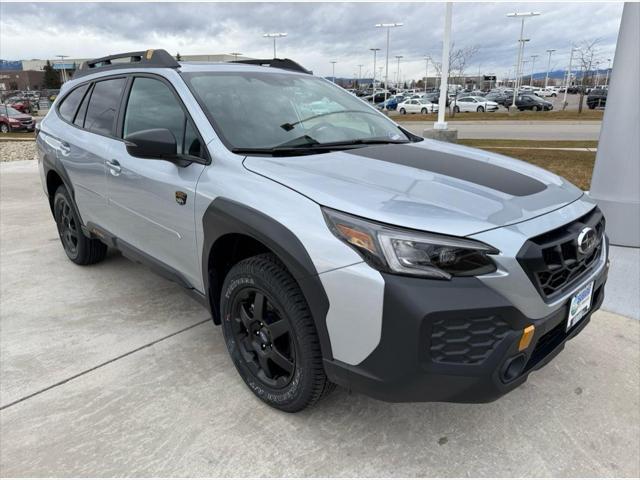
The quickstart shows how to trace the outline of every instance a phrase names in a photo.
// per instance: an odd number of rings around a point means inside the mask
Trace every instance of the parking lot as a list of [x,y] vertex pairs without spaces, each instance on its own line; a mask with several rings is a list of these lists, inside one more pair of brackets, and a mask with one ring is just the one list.
[[[487,405],[431,404],[387,404],[339,389],[313,409],[291,416],[262,405],[245,387],[230,362],[219,328],[213,326],[206,311],[175,286],[113,252],[104,263],[81,268],[66,260],[40,184],[35,161],[1,164],[0,327],[0,427],[2,434],[0,469],[1,476],[174,476],[417,476],[638,476],[640,472],[640,376],[640,322],[604,311],[595,314],[591,323],[553,362],[530,377],[528,383],[498,401]],[[619,272],[614,258],[612,273]]]

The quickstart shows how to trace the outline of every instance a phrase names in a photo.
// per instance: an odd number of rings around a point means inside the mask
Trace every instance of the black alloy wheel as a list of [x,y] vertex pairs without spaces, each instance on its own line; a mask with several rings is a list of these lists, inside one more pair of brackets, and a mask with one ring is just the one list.
[[73,259],[78,256],[78,247],[80,236],[79,226],[73,214],[72,208],[66,197],[61,196],[56,199],[54,215],[56,220],[59,235],[65,250],[69,257]]
[[289,384],[295,371],[295,345],[289,323],[265,292],[259,289],[251,287],[246,287],[235,296],[231,309],[233,318],[232,329],[233,335],[244,361],[253,375],[265,384],[273,388],[282,388]]

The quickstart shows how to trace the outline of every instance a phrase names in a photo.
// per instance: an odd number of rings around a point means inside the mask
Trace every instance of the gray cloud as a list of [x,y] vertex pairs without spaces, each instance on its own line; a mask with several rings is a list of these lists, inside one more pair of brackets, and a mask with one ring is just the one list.
[[[287,31],[288,37],[279,41],[279,55],[293,58],[322,75],[331,74],[330,60],[337,60],[336,75],[347,76],[358,71],[357,64],[364,64],[363,74],[372,72],[370,47],[385,48],[384,32],[373,26],[380,22],[404,22],[404,26],[393,31],[390,56],[404,55],[402,72],[409,77],[424,72],[424,54],[430,54],[437,60],[440,56],[444,4],[386,3],[179,3],[59,3],[1,3],[0,8],[0,59],[51,58],[62,53],[76,57],[100,56],[119,51],[140,50],[148,47],[168,49],[171,53],[221,53],[236,51],[255,57],[271,56],[271,44],[261,34],[268,31]],[[601,58],[612,58],[622,9],[622,3],[513,3],[458,3],[454,6],[453,39],[457,47],[479,46],[478,54],[470,61],[469,71],[505,73],[515,61],[519,22],[505,17],[507,12],[538,10],[544,15],[526,21],[526,36],[531,38],[526,55],[539,54],[540,70],[546,66],[545,49],[558,49],[551,66],[565,68],[571,42],[598,38]],[[32,27],[28,33],[23,30],[25,25]],[[396,71],[394,61],[389,71]]]

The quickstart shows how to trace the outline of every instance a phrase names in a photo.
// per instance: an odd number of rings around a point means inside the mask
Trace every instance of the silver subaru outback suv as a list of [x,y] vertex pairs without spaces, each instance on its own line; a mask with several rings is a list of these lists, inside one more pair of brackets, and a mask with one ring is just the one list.
[[214,324],[221,325],[228,351],[242,379],[257,397],[276,408],[293,413],[313,404],[337,385],[387,401],[489,402],[514,389],[562,350],[566,341],[579,333],[602,302],[608,268],[605,220],[595,203],[582,191],[560,177],[526,163],[492,153],[416,137],[356,97],[287,59],[210,64],[177,62],[164,50],[151,50],[100,58],[83,64],[39,126],[37,140],[41,178],[67,257],[80,266],[103,261],[109,246],[180,285],[210,310]]

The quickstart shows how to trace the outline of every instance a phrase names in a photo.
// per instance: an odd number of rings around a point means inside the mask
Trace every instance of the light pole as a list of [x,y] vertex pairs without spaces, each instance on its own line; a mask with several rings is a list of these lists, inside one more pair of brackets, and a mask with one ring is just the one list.
[[424,87],[425,95],[427,92],[428,72],[430,57],[430,56],[426,56],[425,59],[425,78]]
[[438,120],[434,124],[434,130],[447,130],[447,124],[445,121],[445,112],[447,103],[448,89],[449,59],[450,43],[452,14],[452,3],[448,1],[445,5],[445,19],[443,39],[442,62],[439,99]]
[[334,61],[329,62],[332,64],[332,77],[334,85],[336,83],[335,70],[335,64],[338,62]]
[[400,81],[400,60],[404,57],[401,55],[396,55],[395,57],[397,60],[396,88],[398,88]]
[[[540,15],[540,12],[535,12],[517,13],[507,13],[507,17],[521,18],[521,27],[519,41],[519,46],[516,64],[517,65],[516,78],[517,80],[522,57],[524,51],[524,47],[525,39],[523,38],[524,32],[524,23],[526,18]],[[514,90],[512,108],[515,109],[516,99],[518,91],[518,84],[517,81]]]
[[56,55],[57,58],[60,58],[61,62],[60,67],[61,65],[61,71],[62,83],[66,82],[66,72],[64,66],[64,59],[70,57],[66,55]]
[[359,64],[358,67],[359,67],[358,80],[358,88],[360,88],[360,84],[362,76],[362,67],[365,65]]
[[276,51],[276,42],[277,38],[286,37],[288,33],[284,32],[279,32],[274,33],[265,33],[262,37],[269,38],[273,38],[273,54],[274,58],[277,58]]
[[540,56],[538,55],[532,55],[531,57],[532,61],[532,65],[530,81],[530,86],[533,86],[533,79],[535,64],[536,59]]
[[595,87],[596,89],[599,85],[599,67],[600,63],[601,62],[597,61],[595,63],[596,70],[595,81]]
[[557,50],[554,49],[549,49],[545,51],[549,54],[548,59],[548,63],[546,71],[545,81],[544,88],[545,86],[545,90],[548,86],[548,81],[550,66],[551,58],[552,54]]
[[563,110],[566,109],[567,103],[567,95],[571,77],[572,71],[572,63],[574,51],[575,49],[573,45],[571,45],[571,49],[569,62],[563,97]]
[[387,32],[386,39],[386,55],[385,78],[385,97],[383,110],[387,111],[388,83],[388,73],[389,55],[390,33],[391,28],[399,27],[403,26],[403,23],[381,23],[374,25],[378,28],[386,28]]
[[242,53],[236,52],[231,52],[230,55],[232,55],[234,58],[234,62],[236,62],[238,57],[238,56],[242,55]]
[[372,87],[373,89],[373,94],[375,94],[376,74],[376,63],[377,51],[380,51],[380,48],[371,48],[368,50],[373,51],[373,83]]
[[604,86],[607,87],[608,87],[609,74],[611,69],[611,59],[607,59],[608,63],[608,67],[607,69],[605,81]]

